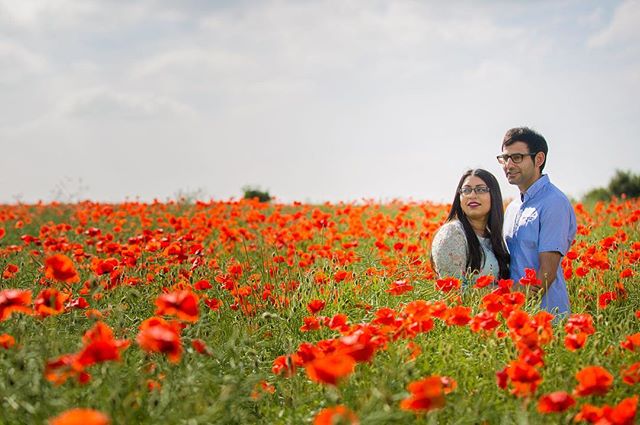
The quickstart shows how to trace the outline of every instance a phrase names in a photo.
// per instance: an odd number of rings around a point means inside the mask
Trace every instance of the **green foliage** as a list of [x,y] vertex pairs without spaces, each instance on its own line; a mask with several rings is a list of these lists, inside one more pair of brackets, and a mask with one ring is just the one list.
[[244,199],[252,199],[257,198],[261,202],[270,202],[272,198],[268,191],[263,191],[261,188],[252,186],[245,186],[242,188],[243,194]]
[[635,174],[629,171],[616,170],[616,174],[611,179],[607,187],[601,187],[592,189],[583,196],[583,202],[592,203],[599,201],[609,201],[613,196],[620,197],[624,195],[628,198],[635,198],[640,197],[640,174]]
[[624,194],[628,197],[634,198],[640,196],[640,175],[634,174],[629,171],[625,171],[617,170],[615,176],[611,180],[608,187],[610,193],[617,196],[620,196]]

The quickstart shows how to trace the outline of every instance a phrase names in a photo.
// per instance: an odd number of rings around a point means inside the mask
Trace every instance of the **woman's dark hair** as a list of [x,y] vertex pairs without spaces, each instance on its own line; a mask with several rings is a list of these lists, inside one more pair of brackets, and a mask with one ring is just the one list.
[[493,251],[498,261],[499,267],[498,279],[509,279],[509,254],[502,235],[502,230],[504,219],[503,201],[499,185],[494,175],[483,169],[473,169],[465,172],[459,181],[450,211],[446,221],[458,220],[462,224],[467,242],[468,254],[466,270],[477,271],[481,270],[485,259],[479,240],[470,223],[463,211],[461,206],[460,195],[460,191],[466,179],[471,176],[476,176],[482,180],[490,190],[491,200],[491,206],[488,221],[488,227],[490,240]]

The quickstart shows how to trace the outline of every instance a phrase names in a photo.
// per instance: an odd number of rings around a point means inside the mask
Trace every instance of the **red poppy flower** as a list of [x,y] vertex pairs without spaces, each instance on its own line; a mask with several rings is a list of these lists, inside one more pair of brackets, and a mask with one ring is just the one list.
[[316,382],[337,386],[338,381],[351,374],[354,370],[356,363],[354,359],[350,356],[342,353],[331,353],[329,354],[315,359],[306,365],[306,372],[310,379]]
[[71,283],[79,282],[79,277],[73,263],[70,258],[63,254],[56,254],[45,259],[45,277],[51,279],[64,282]]
[[316,416],[313,423],[315,425],[331,425],[335,424],[354,425],[358,425],[359,421],[355,413],[348,408],[342,405],[322,409]]
[[182,290],[161,295],[157,298],[155,303],[157,307],[155,314],[158,315],[168,315],[175,316],[183,320],[190,322],[197,322],[199,314],[198,305],[198,296],[190,290]]
[[436,280],[436,289],[446,293],[452,290],[460,288],[462,282],[458,279],[453,277],[448,277],[448,278]]
[[519,360],[515,360],[510,363],[506,370],[507,375],[511,383],[512,387],[511,393],[519,397],[525,397],[534,394],[542,379],[537,369],[529,364]]
[[295,355],[282,355],[276,358],[273,363],[271,371],[276,375],[282,374],[286,377],[290,377],[294,375],[297,369],[298,363],[298,356],[294,354]]
[[471,321],[470,312],[471,314],[471,308],[462,306],[456,306],[448,309],[445,322],[449,325],[464,326]]
[[525,277],[524,275],[519,281],[520,284],[524,286],[532,285],[533,286],[538,286],[541,284],[541,280],[537,278],[535,270],[530,268],[526,268],[524,269],[525,273]]
[[0,240],[5,236],[6,232],[4,228],[2,227],[0,227]]
[[34,300],[34,309],[37,315],[41,317],[46,317],[60,314],[64,312],[65,308],[65,304],[69,298],[70,294],[61,292],[54,288],[47,288],[42,290]]
[[630,351],[640,351],[640,333],[637,333],[626,337],[626,339],[620,343],[621,347]]
[[204,341],[200,339],[193,339],[191,342],[192,347],[199,353],[205,355],[211,355],[211,352]]
[[625,383],[629,385],[633,385],[639,383],[640,383],[640,362],[636,362],[627,368],[621,371],[621,375]]
[[489,311],[484,311],[473,317],[471,322],[470,327],[473,332],[478,332],[481,330],[487,331],[491,331],[500,326],[500,322],[497,319],[497,314]]
[[182,347],[180,337],[180,327],[178,323],[168,322],[159,317],[151,317],[143,322],[140,326],[140,331],[137,337],[137,342],[144,351],[151,352],[166,353],[170,362],[176,363],[181,359]]
[[606,308],[611,302],[618,299],[618,296],[616,292],[605,292],[600,295],[598,299],[598,306],[601,310],[602,309]]
[[30,307],[32,294],[30,290],[9,289],[0,291],[0,321],[4,321],[10,317],[12,313],[17,312],[25,314],[32,314],[33,312]]
[[538,404],[537,408],[539,412],[544,413],[564,412],[575,404],[575,401],[571,395],[564,391],[558,391],[543,395],[538,401]]
[[323,309],[324,309],[326,303],[322,300],[316,299],[312,299],[307,305],[307,310],[308,310],[310,314],[314,315]]
[[14,337],[8,334],[4,333],[5,334],[0,334],[0,347],[5,348],[3,349],[8,349],[14,346],[15,345],[15,341]]
[[620,273],[620,277],[624,279],[625,278],[633,277],[634,273],[632,269],[628,268],[626,268]]
[[212,287],[211,283],[209,281],[205,280],[200,280],[194,284],[194,289],[198,290],[202,290],[211,289]]
[[110,420],[108,416],[96,410],[83,408],[74,408],[66,411],[55,417],[48,420],[49,425],[110,425]]
[[389,293],[396,296],[401,295],[412,290],[415,288],[405,280],[398,280],[393,282],[385,292]]
[[449,393],[455,389],[457,385],[455,381],[448,377],[435,375],[416,381],[410,383],[407,388],[411,395],[407,398],[401,401],[400,407],[405,410],[411,410],[417,412],[425,412],[443,407],[445,404],[445,394]]
[[324,324],[333,330],[344,331],[349,329],[348,322],[348,318],[345,314],[339,313],[330,318],[324,318],[326,319]]
[[582,348],[585,344],[587,339],[587,334],[583,332],[578,332],[580,333],[575,333],[569,334],[565,336],[564,343],[566,348],[571,351],[575,351]]
[[635,396],[624,399],[614,407],[606,412],[605,414],[612,424],[621,425],[634,425],[637,412],[638,395]]
[[320,329],[321,325],[317,318],[314,316],[310,316],[303,318],[303,320],[304,324],[300,327],[300,331],[303,332],[309,332],[311,331]]
[[495,279],[494,276],[490,275],[484,275],[479,277],[478,278],[474,286],[473,287],[477,289],[480,289],[488,286],[493,283]]
[[334,281],[337,283],[341,282],[349,277],[349,273],[348,272],[343,270],[338,270],[334,275]]
[[216,298],[204,298],[204,303],[213,311],[217,311],[223,305],[222,301]]
[[13,278],[18,271],[19,271],[19,267],[16,265],[9,263],[5,268],[3,272],[2,277],[4,279],[8,279]]
[[97,322],[94,327],[85,333],[83,337],[84,346],[78,355],[77,362],[83,366],[87,366],[106,361],[120,361],[120,352],[126,349],[130,343],[128,340],[116,340],[111,328],[102,322]]
[[578,380],[578,385],[574,390],[574,394],[581,397],[594,394],[597,395],[602,395],[607,393],[613,384],[613,376],[605,369],[599,366],[588,366],[579,371],[576,375],[576,379]]

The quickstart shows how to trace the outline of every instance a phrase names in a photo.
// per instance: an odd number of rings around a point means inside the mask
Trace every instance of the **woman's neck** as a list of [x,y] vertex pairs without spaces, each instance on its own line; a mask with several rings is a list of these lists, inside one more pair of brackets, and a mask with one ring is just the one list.
[[478,236],[485,237],[487,233],[487,224],[488,220],[484,219],[485,220],[472,219],[468,217],[467,217],[474,231]]

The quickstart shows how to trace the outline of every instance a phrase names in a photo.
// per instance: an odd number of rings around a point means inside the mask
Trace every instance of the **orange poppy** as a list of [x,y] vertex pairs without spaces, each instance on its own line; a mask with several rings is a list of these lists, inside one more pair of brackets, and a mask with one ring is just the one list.
[[407,388],[410,393],[409,397],[401,401],[400,407],[405,410],[411,410],[417,412],[426,412],[443,407],[445,404],[445,395],[451,392],[457,387],[457,383],[452,379],[448,377],[435,375],[416,381],[410,383]]
[[48,420],[49,425],[108,425],[111,423],[108,416],[96,410],[83,408],[74,408],[66,411],[55,417]]
[[620,343],[620,346],[625,349],[631,351],[640,351],[640,332],[626,337],[626,339]]
[[348,408],[342,405],[340,405],[322,409],[315,417],[314,420],[313,425],[332,425],[336,424],[353,425],[359,425],[359,420],[355,413]]
[[436,280],[436,289],[446,293],[452,290],[460,288],[461,284],[461,280],[451,277],[440,279]]
[[306,365],[306,372],[310,379],[316,382],[337,386],[338,381],[350,375],[354,370],[356,363],[354,359],[350,356],[342,353],[331,353],[315,359]]
[[478,278],[474,286],[473,287],[477,289],[480,289],[488,286],[493,283],[495,279],[494,276],[490,275],[484,275],[479,277]]
[[313,315],[324,309],[325,305],[325,301],[317,299],[312,299],[307,305],[307,310]]
[[60,314],[64,312],[66,302],[69,298],[70,294],[61,292],[54,288],[46,288],[41,291],[34,300],[34,309],[37,315],[41,317],[46,317]]
[[70,258],[63,254],[56,254],[45,259],[45,278],[51,279],[68,283],[75,283],[80,281],[79,277],[73,263]]
[[5,334],[0,334],[0,347],[5,348],[3,349],[8,349],[14,346],[15,345],[15,341],[14,337],[8,334],[4,333]]
[[155,315],[168,315],[175,316],[183,320],[190,322],[197,322],[199,317],[198,300],[198,296],[190,290],[182,290],[160,295],[155,302],[157,309]]
[[571,395],[564,391],[557,391],[541,396],[539,399],[537,408],[539,412],[544,413],[564,412],[575,404],[575,401]]
[[120,361],[120,352],[127,348],[130,344],[128,340],[115,340],[112,329],[102,322],[97,322],[94,327],[84,334],[83,339],[84,346],[78,355],[77,362],[83,366],[87,366],[106,361]]
[[537,278],[535,270],[530,268],[526,268],[524,269],[525,273],[525,277],[524,275],[519,281],[520,284],[524,286],[528,286],[529,285],[533,286],[537,286],[541,285],[541,280]]
[[578,385],[574,390],[574,394],[581,397],[594,394],[597,395],[602,395],[607,393],[613,384],[613,376],[605,369],[599,366],[588,366],[579,371],[576,375],[576,379],[578,380]]
[[179,362],[182,352],[182,346],[180,338],[180,326],[176,323],[166,321],[159,317],[152,317],[143,321],[139,328],[140,330],[136,339],[141,348],[148,352],[155,352],[167,354],[169,361],[175,363]]
[[32,295],[30,290],[8,289],[0,291],[0,321],[4,321],[10,317],[13,312],[18,312],[25,314],[32,314],[33,312],[30,307]]
[[202,290],[211,289],[212,287],[211,283],[207,280],[200,280],[194,284],[194,289],[198,290]]
[[633,385],[639,383],[640,383],[640,362],[636,362],[627,368],[622,370],[621,375],[624,382],[629,385]]
[[2,278],[5,279],[12,279],[19,270],[19,267],[16,265],[9,263],[6,267],[2,274]]
[[401,295],[412,290],[415,288],[405,280],[398,280],[393,282],[385,292],[389,293],[396,296]]

